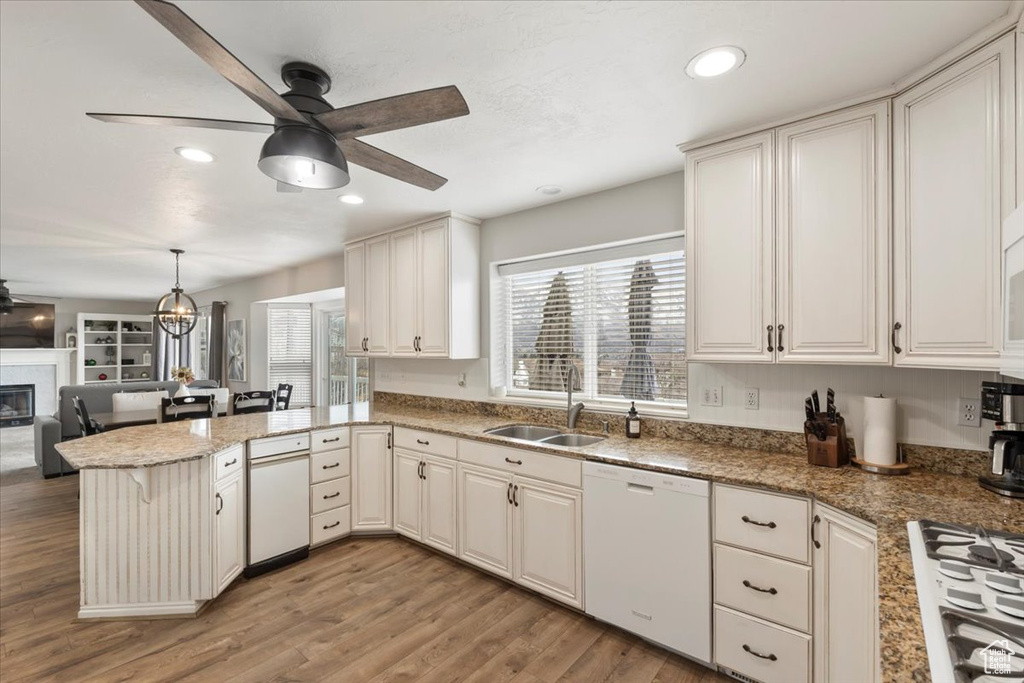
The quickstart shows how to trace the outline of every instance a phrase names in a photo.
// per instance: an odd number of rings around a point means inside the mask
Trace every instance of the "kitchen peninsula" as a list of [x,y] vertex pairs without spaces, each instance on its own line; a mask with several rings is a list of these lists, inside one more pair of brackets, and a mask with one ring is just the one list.
[[[314,408],[130,428],[61,444],[61,454],[81,472],[81,618],[195,614],[224,587],[217,569],[215,487],[230,476],[217,472],[243,453],[241,447],[252,439],[352,427],[352,451],[360,449],[360,430],[388,434],[387,488],[391,489],[391,428],[396,433],[394,475],[400,477],[399,431],[415,433],[438,448],[450,449],[459,462],[478,444],[513,446],[520,454],[542,453],[554,464],[586,460],[709,480],[717,487],[748,487],[830,506],[872,524],[877,535],[878,655],[883,680],[927,680],[928,664],[916,598],[906,522],[926,518],[1020,532],[1024,527],[1021,504],[984,492],[972,479],[918,469],[907,477],[881,478],[855,470],[810,467],[801,456],[665,438],[627,439],[618,434],[591,446],[573,449],[485,435],[485,430],[523,420],[495,411],[475,411],[471,404],[439,406],[379,402],[374,406]],[[397,504],[392,522],[390,493],[386,498],[388,507],[376,529],[401,528]],[[358,455],[353,455],[353,481],[358,477]],[[354,505],[363,486],[352,483]],[[241,567],[221,568],[237,574]]]

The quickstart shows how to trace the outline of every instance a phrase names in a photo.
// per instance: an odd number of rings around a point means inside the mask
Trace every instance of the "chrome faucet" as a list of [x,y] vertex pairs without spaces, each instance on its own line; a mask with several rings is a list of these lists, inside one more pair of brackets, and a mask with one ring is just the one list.
[[568,391],[567,410],[567,428],[571,430],[575,429],[579,414],[585,408],[584,403],[580,402],[573,405],[573,381],[574,375],[577,380],[581,380],[579,372],[575,365],[570,365],[567,375],[567,387]]

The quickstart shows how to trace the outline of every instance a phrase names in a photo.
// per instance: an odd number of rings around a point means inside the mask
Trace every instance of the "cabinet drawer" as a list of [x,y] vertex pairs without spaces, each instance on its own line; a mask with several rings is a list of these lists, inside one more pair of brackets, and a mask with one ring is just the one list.
[[301,433],[253,440],[249,442],[249,452],[251,457],[261,457],[310,450],[310,433]]
[[350,487],[350,477],[345,477],[312,485],[310,491],[310,498],[311,513],[315,515],[325,511],[349,505],[351,496]]
[[228,449],[218,454],[214,457],[215,481],[219,481],[227,477],[235,474],[241,471],[244,463],[243,448],[239,445]]
[[394,431],[394,442],[396,447],[454,459],[457,457],[457,438],[425,431],[396,427]]
[[351,506],[346,506],[321,513],[311,517],[310,539],[311,545],[318,545],[351,533]]
[[311,453],[316,453],[344,448],[348,448],[350,444],[349,433],[349,427],[343,427],[341,428],[321,430],[312,432],[311,447]]
[[311,483],[315,484],[350,475],[350,450],[346,448],[314,454],[311,458]]
[[721,542],[805,563],[810,562],[810,503],[808,499],[797,498],[717,484],[714,488],[715,540]]
[[582,461],[568,457],[549,455],[526,450],[493,445],[476,441],[459,439],[458,452],[459,460],[516,474],[554,482],[577,488],[582,486]]
[[714,602],[805,632],[810,632],[810,615],[811,567],[716,544],[714,550]]
[[715,650],[717,663],[764,683],[793,683],[810,681],[811,640],[809,636],[775,626],[716,606],[715,611]]

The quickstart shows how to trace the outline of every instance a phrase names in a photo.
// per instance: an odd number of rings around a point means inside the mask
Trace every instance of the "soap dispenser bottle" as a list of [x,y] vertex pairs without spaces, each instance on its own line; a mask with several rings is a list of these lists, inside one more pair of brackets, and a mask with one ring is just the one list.
[[626,417],[626,436],[629,438],[640,438],[641,434],[641,420],[635,407],[635,402],[631,402],[631,406]]

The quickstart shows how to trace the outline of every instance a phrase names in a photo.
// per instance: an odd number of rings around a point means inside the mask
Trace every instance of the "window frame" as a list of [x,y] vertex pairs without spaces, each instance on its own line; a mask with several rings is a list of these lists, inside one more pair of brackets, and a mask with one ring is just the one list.
[[297,303],[292,304],[282,303],[268,303],[266,315],[267,323],[266,331],[267,343],[267,351],[266,355],[267,365],[267,383],[270,390],[276,391],[278,385],[271,380],[274,363],[272,359],[272,348],[271,339],[273,334],[272,311],[285,309],[306,310],[310,316],[310,399],[308,404],[291,404],[295,407],[312,407],[316,405],[317,395],[316,381],[317,373],[315,338],[315,317],[312,305]]

